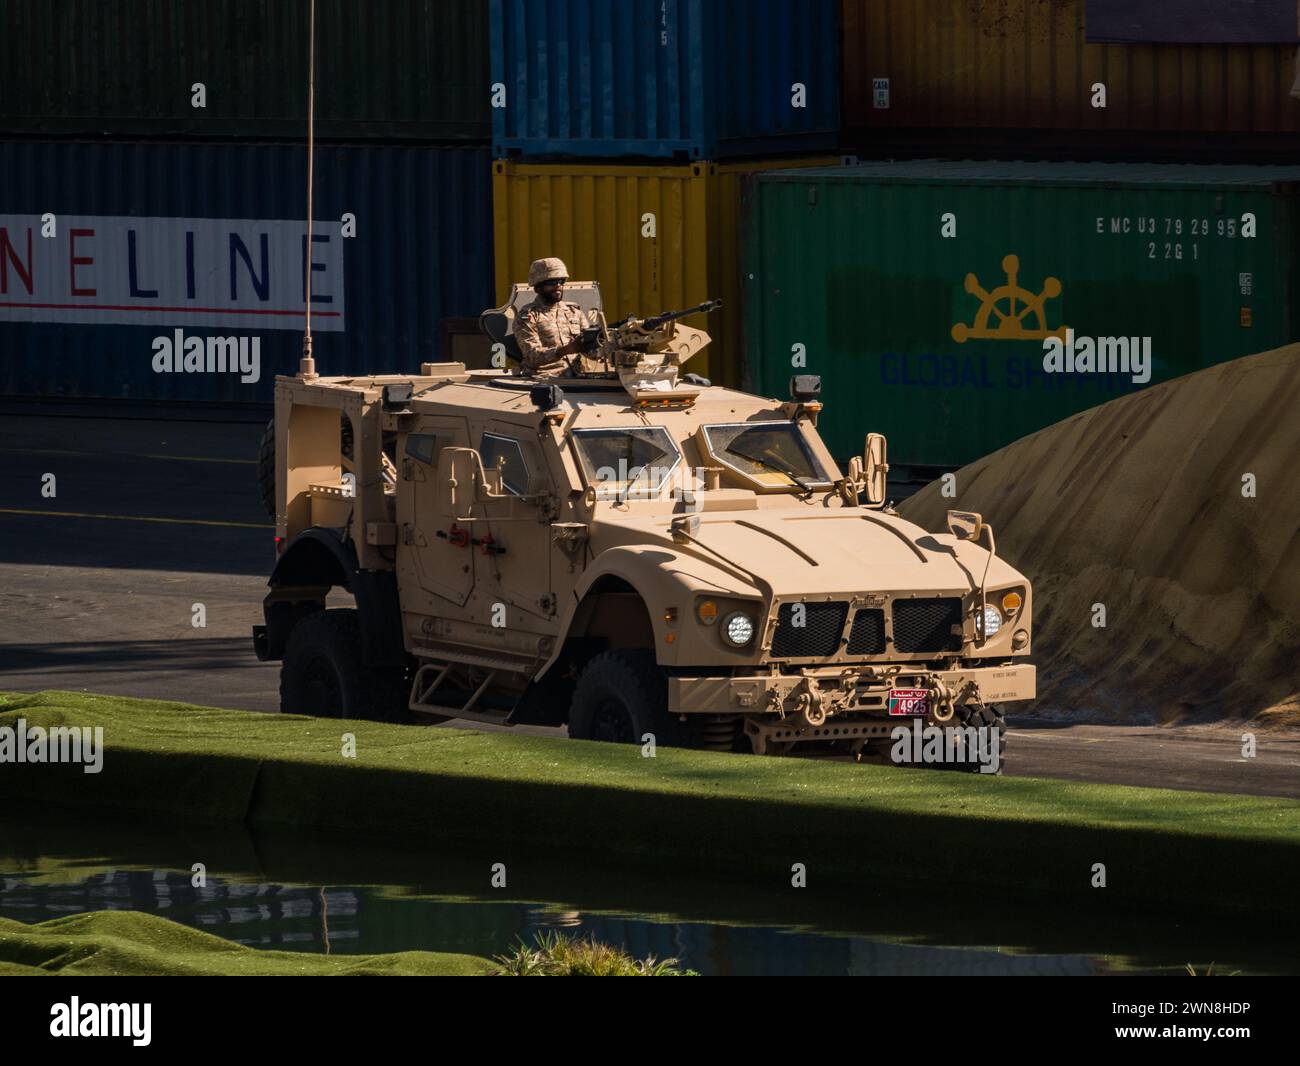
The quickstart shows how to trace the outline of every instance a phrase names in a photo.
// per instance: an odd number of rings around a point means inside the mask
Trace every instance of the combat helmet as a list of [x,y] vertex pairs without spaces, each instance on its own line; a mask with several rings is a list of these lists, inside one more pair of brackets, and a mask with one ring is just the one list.
[[549,257],[533,261],[530,266],[528,276],[528,283],[530,287],[535,287],[545,281],[553,279],[567,279],[568,275],[567,267],[561,259],[554,257]]

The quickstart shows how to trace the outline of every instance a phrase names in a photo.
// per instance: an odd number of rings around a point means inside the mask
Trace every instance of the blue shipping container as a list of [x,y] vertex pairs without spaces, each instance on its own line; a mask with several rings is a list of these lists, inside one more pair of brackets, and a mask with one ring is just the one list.
[[839,0],[491,0],[491,73],[493,85],[493,148],[498,157],[617,157],[719,159],[833,149],[838,141],[840,94]]
[[[0,396],[95,397],[234,403],[269,401],[276,373],[295,373],[304,329],[306,149],[300,146],[130,143],[0,142]],[[475,315],[493,302],[490,162],[487,147],[326,147],[317,149],[312,251],[314,352],[320,374],[415,371],[422,360],[435,360],[442,318]],[[256,381],[246,366],[258,351]]]

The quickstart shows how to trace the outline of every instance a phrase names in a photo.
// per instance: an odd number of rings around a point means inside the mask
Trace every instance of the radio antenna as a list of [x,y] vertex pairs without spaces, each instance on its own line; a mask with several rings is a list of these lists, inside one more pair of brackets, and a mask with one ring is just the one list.
[[315,0],[309,0],[309,56],[307,170],[307,215],[306,242],[304,260],[305,282],[305,328],[298,376],[307,381],[317,377],[312,351],[311,310],[312,252],[314,153],[314,24]]

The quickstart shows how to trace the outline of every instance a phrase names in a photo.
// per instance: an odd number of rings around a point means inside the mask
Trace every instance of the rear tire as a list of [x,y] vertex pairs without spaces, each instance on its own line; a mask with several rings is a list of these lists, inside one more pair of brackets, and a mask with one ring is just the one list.
[[403,669],[366,667],[361,660],[361,635],[356,609],[332,609],[315,612],[298,623],[290,633],[282,662],[280,682],[280,712],[327,717],[397,722],[412,720],[407,703],[409,691]]
[[259,494],[264,508],[269,516],[274,517],[276,513],[275,478],[275,429],[273,419],[267,425],[259,445],[257,461],[257,475]]
[[645,733],[653,734],[658,746],[681,746],[685,732],[667,710],[667,686],[665,676],[656,663],[652,652],[638,649],[619,649],[604,652],[592,658],[583,671],[575,689],[569,720],[569,734],[571,738],[619,743],[640,744]]

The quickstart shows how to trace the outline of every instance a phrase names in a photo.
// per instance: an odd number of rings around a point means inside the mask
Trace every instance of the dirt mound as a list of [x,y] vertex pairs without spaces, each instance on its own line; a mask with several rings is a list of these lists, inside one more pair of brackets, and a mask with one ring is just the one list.
[[[1035,632],[1033,659],[1039,670],[1039,698],[1031,713],[1052,717],[1157,722],[1250,719],[1277,724],[1300,725],[1300,345],[1292,345],[1223,364],[1123,397],[1026,437],[956,472],[955,498],[944,498],[938,481],[899,506],[904,516],[932,530],[943,530],[948,507],[980,511],[993,524],[1000,552],[1034,583]],[[1105,628],[1093,627],[1095,603],[1105,605]]]

